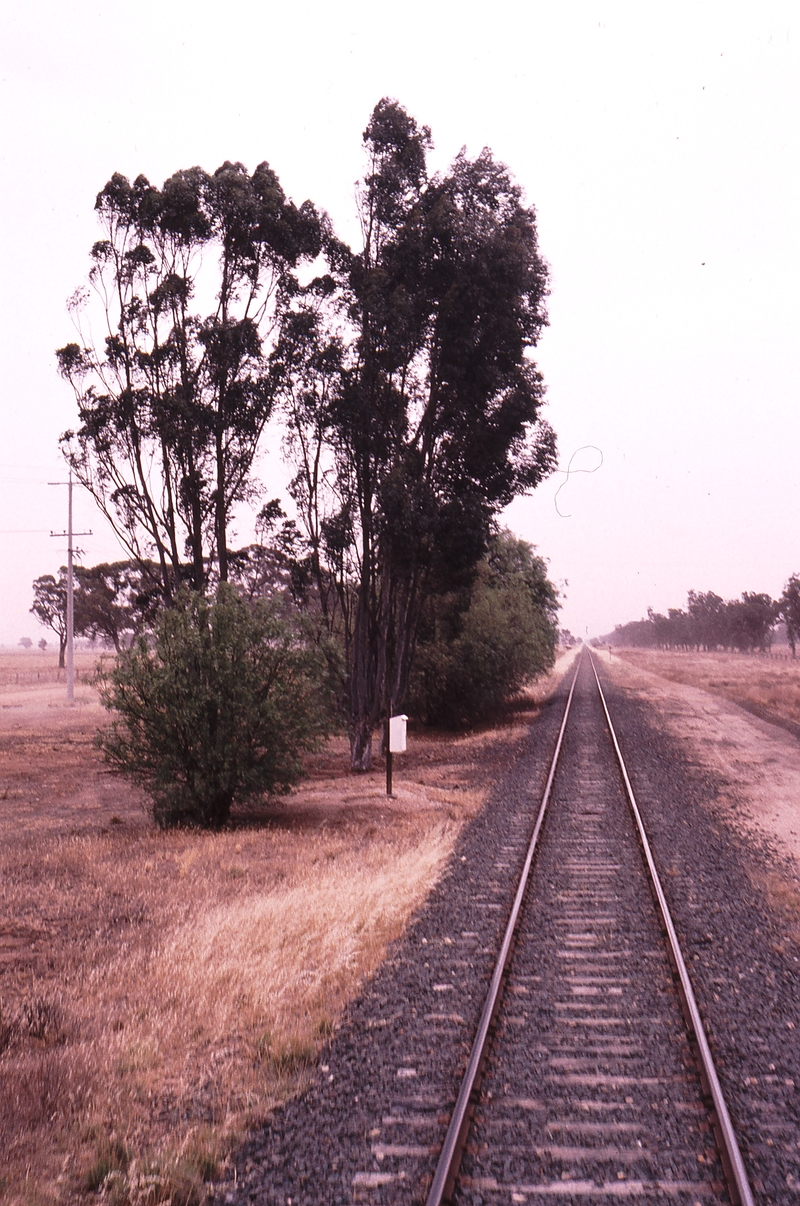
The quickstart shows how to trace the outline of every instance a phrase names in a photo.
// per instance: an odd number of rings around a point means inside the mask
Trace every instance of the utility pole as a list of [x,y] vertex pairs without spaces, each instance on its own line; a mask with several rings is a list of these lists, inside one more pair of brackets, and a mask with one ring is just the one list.
[[73,535],[92,535],[92,531],[73,534],[73,476],[70,468],[68,482],[50,482],[49,485],[68,485],[68,527],[66,532],[50,532],[51,537],[68,538],[66,629],[67,644],[66,653],[67,703],[74,703],[74,606]]

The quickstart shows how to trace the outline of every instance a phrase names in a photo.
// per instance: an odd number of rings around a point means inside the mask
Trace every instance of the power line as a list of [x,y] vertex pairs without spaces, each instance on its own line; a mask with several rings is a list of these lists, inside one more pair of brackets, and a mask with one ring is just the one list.
[[46,464],[41,462],[35,463],[21,463],[17,461],[13,462],[0,462],[0,469],[10,468],[32,470],[40,470],[43,472],[59,471],[64,467],[63,464],[57,466],[53,463]]

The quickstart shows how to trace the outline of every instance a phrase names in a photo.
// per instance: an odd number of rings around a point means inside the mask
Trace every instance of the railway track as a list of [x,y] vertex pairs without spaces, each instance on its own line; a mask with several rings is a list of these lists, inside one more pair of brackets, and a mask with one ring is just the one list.
[[[710,1069],[697,1070],[703,1042],[686,1024],[694,994],[678,987],[639,836],[588,653],[574,684],[557,770],[549,763],[564,717],[569,682],[564,682],[524,736],[498,744],[493,754],[497,785],[487,804],[463,832],[448,870],[337,1029],[304,1093],[276,1108],[236,1155],[234,1177],[212,1189],[224,1206],[416,1206],[448,1200],[460,1206],[521,1202],[588,1203],[618,1200],[688,1204],[753,1201]],[[611,711],[619,721],[652,838],[714,1040],[758,1204],[800,1201],[800,995],[796,992],[800,950],[790,929],[795,914],[779,912],[757,885],[773,873],[773,857],[719,822],[719,788],[660,727],[660,715],[611,686]],[[518,927],[510,937],[505,929],[519,876],[527,860],[531,882],[517,894]],[[483,1006],[491,981],[504,990],[499,1005]],[[459,1096],[460,1077],[467,1067],[478,1074]],[[490,1039],[486,1052],[472,1042],[477,1030]],[[530,835],[538,827],[536,854],[528,859]],[[540,801],[547,782],[549,799],[543,818]],[[495,963],[504,948],[505,968]]]
[[481,1020],[426,1205],[621,1199],[681,1203],[730,1202],[750,1206],[753,1198],[687,972],[591,654],[579,658],[547,783]]

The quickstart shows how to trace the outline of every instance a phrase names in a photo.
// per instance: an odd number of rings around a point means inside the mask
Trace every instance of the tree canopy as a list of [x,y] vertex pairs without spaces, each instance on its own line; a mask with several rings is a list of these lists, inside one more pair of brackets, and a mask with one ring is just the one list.
[[74,619],[75,632],[94,640],[100,640],[113,646],[117,652],[131,643],[134,638],[152,627],[163,597],[157,566],[151,561],[140,567],[129,560],[110,563],[101,563],[93,567],[75,566]]
[[[321,222],[310,202],[298,207],[286,199],[275,173],[263,162],[250,176],[242,164],[226,162],[211,175],[197,167],[175,173],[159,190],[141,175],[132,182],[116,172],[97,196],[96,209],[105,237],[93,244],[90,290],[79,290],[70,303],[82,341],[64,345],[57,354],[60,373],[73,385],[78,402],[79,426],[62,437],[67,458],[78,479],[89,490],[136,562],[156,561],[166,598],[184,578],[203,591],[214,561],[221,581],[228,577],[228,531],[232,507],[252,496],[251,464],[274,401],[268,358],[290,300],[299,289],[294,269],[319,255]],[[102,344],[93,346],[80,320],[93,291],[100,304],[105,330]]]
[[[151,629],[163,599],[157,564],[145,563],[140,567],[129,560],[86,567],[78,565],[74,567],[74,601],[73,624],[75,634],[112,645],[118,652],[143,632]],[[33,582],[34,603],[30,610],[42,624],[55,632],[59,640],[59,664],[63,669],[67,635],[67,569],[62,566],[57,578],[49,574],[42,575]]]

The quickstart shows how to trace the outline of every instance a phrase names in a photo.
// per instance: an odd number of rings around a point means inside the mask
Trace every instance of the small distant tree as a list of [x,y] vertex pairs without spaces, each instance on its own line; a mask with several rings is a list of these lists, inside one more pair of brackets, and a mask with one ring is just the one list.
[[22,647],[26,650],[28,650],[32,647],[33,643],[31,639],[27,637],[22,637],[18,643]]
[[740,600],[732,600],[726,604],[731,644],[741,652],[768,651],[772,642],[773,630],[779,607],[767,593],[743,592]]
[[778,602],[779,612],[786,625],[787,635],[793,658],[796,658],[796,646],[800,637],[800,575],[792,574],[785,586],[781,597]]
[[117,713],[110,727],[97,737],[108,765],[143,787],[152,799],[154,818],[163,827],[185,822],[218,829],[226,823],[232,806],[270,794],[287,792],[302,775],[301,754],[314,748],[328,728],[323,661],[268,599],[247,604],[231,586],[221,584],[213,602],[196,593],[181,593],[175,606],[160,613],[151,642],[140,637],[100,678],[102,703]]
[[52,574],[42,575],[33,582],[34,601],[30,610],[37,618],[41,624],[51,629],[59,639],[59,668],[64,668],[67,637],[66,610],[67,592],[66,569],[62,566],[57,580]]
[[151,629],[159,608],[163,605],[163,593],[158,568],[153,562],[144,562],[138,565],[132,561],[101,563],[93,567],[75,566],[75,632],[94,640],[100,639],[114,647],[117,653],[136,636]]
[[47,649],[48,645],[47,639],[43,637],[39,640],[38,645],[39,649],[44,653]]

